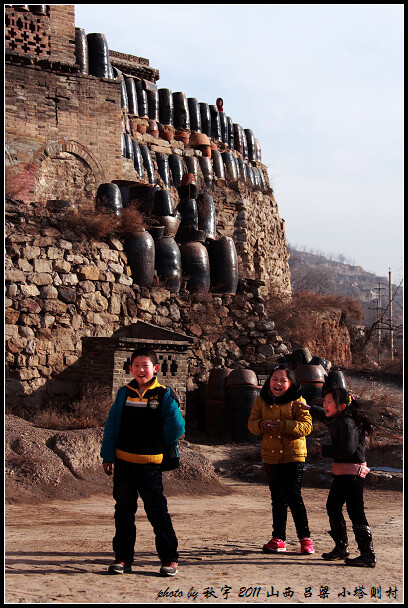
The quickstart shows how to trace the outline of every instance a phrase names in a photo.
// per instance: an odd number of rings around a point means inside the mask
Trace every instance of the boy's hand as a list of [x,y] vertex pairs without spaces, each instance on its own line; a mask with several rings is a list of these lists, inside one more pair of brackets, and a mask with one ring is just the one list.
[[296,402],[303,408],[301,409],[310,410],[311,406],[306,403],[300,402]]
[[113,463],[104,462],[103,465],[104,472],[109,476],[112,475],[113,471]]

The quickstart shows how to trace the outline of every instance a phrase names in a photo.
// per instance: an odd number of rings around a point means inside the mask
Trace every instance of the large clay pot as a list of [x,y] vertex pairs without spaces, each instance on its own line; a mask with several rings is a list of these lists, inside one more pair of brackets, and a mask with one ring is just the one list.
[[125,250],[134,283],[142,286],[149,287],[153,284],[155,263],[155,243],[151,235],[146,230],[142,229],[134,233],[130,236],[125,238]]
[[254,187],[256,186],[255,178],[252,165],[246,164],[247,178],[247,182]]
[[297,349],[292,352],[285,357],[285,360],[288,365],[294,369],[299,365],[307,365],[311,361],[312,357],[309,349],[306,346],[305,348]]
[[184,171],[183,161],[181,157],[177,154],[169,154],[169,165],[171,173],[173,184],[176,188],[180,186]]
[[243,368],[245,369],[235,369],[231,371],[226,382],[226,387],[227,389],[232,386],[245,385],[249,385],[258,387],[259,385],[258,379],[256,373],[252,370]]
[[261,162],[262,161],[261,154],[261,146],[259,140],[255,138],[255,159],[257,162]]
[[234,144],[235,148],[239,153],[243,154],[243,133],[241,125],[240,125],[236,123],[233,124],[234,134]]
[[129,114],[137,116],[139,115],[136,85],[134,78],[130,77],[126,77],[125,82],[127,93]]
[[225,236],[217,240],[209,241],[207,244],[209,255],[211,275],[211,291],[215,293],[230,295],[235,295],[238,284],[238,260],[234,242],[231,237]]
[[220,123],[221,131],[221,138],[222,142],[228,145],[228,122],[226,114],[222,111],[220,111],[219,114]]
[[245,129],[244,132],[245,132],[248,149],[248,157],[250,161],[254,161],[256,160],[255,149],[255,139],[253,133],[251,129]]
[[91,33],[87,35],[87,37],[89,64],[89,74],[96,77],[100,78],[113,79],[114,77],[112,67],[109,58],[109,50],[107,40],[105,35],[100,33]]
[[145,145],[139,144],[140,149],[143,161],[144,168],[145,168],[148,176],[148,180],[151,185],[155,185],[155,171],[154,167],[153,162],[149,148]]
[[199,106],[200,110],[201,122],[201,132],[209,137],[211,137],[212,132],[211,129],[211,114],[209,106],[207,103],[200,103]]
[[187,169],[188,172],[193,174],[194,176],[195,181],[197,184],[199,173],[199,162],[197,157],[195,156],[187,156],[184,158]]
[[164,125],[174,125],[174,113],[173,96],[171,90],[163,88],[158,89],[159,99],[159,121]]
[[182,274],[183,278],[187,278],[187,290],[193,293],[208,293],[210,285],[210,271],[208,253],[206,247],[201,243],[197,241],[183,242],[180,247],[182,266]]
[[228,133],[227,138],[227,143],[231,151],[235,149],[234,130],[232,119],[231,117],[227,116]]
[[224,165],[223,158],[218,150],[212,150],[211,155],[213,163],[213,170],[216,177],[220,179],[225,179]]
[[[122,73],[115,66],[113,69],[114,73],[119,79],[121,83],[121,108],[126,110],[129,111],[128,99],[126,86],[125,79]],[[129,122],[129,119],[127,113],[126,116],[126,121]]]
[[232,370],[228,368],[213,368],[209,374],[207,389],[207,398],[219,400],[225,400],[226,396],[226,382],[228,377]]
[[157,89],[153,90],[147,90],[148,113],[150,119],[159,122],[159,94]]
[[319,384],[301,384],[301,395],[309,405],[312,405],[315,400],[320,400],[323,395],[323,385]]
[[254,176],[255,185],[256,189],[260,189],[261,187],[261,182],[259,173],[259,169],[257,167],[253,166],[252,169]]
[[155,217],[160,224],[164,226],[164,232],[163,236],[170,236],[174,238],[176,235],[181,222],[181,216],[177,210],[174,215],[170,215],[156,216]]
[[248,425],[248,420],[254,404],[261,391],[261,387],[252,385],[231,385],[227,391],[228,416],[229,422],[229,432],[232,440],[238,442],[259,442],[259,437],[249,432]]
[[200,110],[198,102],[196,98],[188,98],[187,100],[190,119],[190,127],[192,131],[201,132],[201,117]]
[[196,198],[197,192],[197,188],[195,178],[193,173],[184,173],[182,178],[181,183],[178,189],[180,199],[185,198]]
[[339,387],[349,390],[348,389],[346,381],[344,374],[340,371],[336,370],[330,370],[327,375],[324,383],[323,390],[324,391],[330,388]]
[[171,195],[171,193],[167,190],[160,189],[162,190],[156,190],[154,194],[153,207],[153,214],[156,216],[165,216],[174,214],[174,207]]
[[156,152],[156,160],[158,168],[158,172],[163,181],[166,188],[170,188],[171,182],[169,164],[168,159],[168,155],[164,153]]
[[211,439],[218,439],[226,436],[228,429],[227,400],[225,385],[226,381],[231,370],[227,368],[215,368],[210,371],[207,388],[207,394],[205,404],[205,428],[207,436]]
[[122,202],[122,198],[119,186],[113,183],[103,183],[98,186],[96,197],[96,208],[103,209],[110,209],[118,216],[120,215],[123,207]]
[[47,6],[49,5],[27,5],[29,10],[34,14],[45,15],[47,14]]
[[148,104],[147,93],[143,85],[143,83],[140,78],[135,78],[135,82],[137,95],[139,117],[144,118],[149,118]]
[[125,135],[125,141],[126,157],[134,162],[134,150],[131,136],[125,132],[124,137]]
[[244,129],[241,128],[242,132],[242,136],[243,152],[242,152],[244,160],[248,160],[248,147],[246,134]]
[[204,157],[200,157],[199,161],[205,184],[208,188],[211,188],[213,184],[213,169],[211,161],[211,159],[203,156]]
[[210,105],[211,123],[211,136],[217,141],[222,141],[221,126],[219,111],[216,105]]
[[330,361],[318,356],[313,356],[309,363],[311,365],[321,365],[324,369],[327,372],[331,365]]
[[226,178],[229,182],[238,180],[238,169],[235,157],[231,152],[223,152],[222,157],[225,167]]
[[325,378],[326,374],[324,368],[320,365],[311,365],[310,363],[306,365],[298,365],[295,369],[295,374],[298,381],[302,384],[319,384],[323,385]]
[[173,95],[174,119],[174,125],[175,129],[182,129],[180,130],[190,129],[190,120],[188,104],[186,96],[184,92],[174,92]]
[[237,158],[238,174],[238,178],[244,181],[246,181],[246,172],[244,160],[240,157]]
[[132,140],[133,154],[134,167],[137,172],[142,180],[144,176],[143,161],[143,160],[140,148],[138,143],[136,140]]
[[181,254],[178,246],[173,237],[163,235],[163,237],[155,242],[155,267],[161,285],[173,293],[178,293],[181,286]]
[[180,228],[185,227],[191,227],[197,230],[198,228],[198,213],[196,200],[192,198],[184,198],[180,200],[178,205],[177,210],[180,214],[182,219],[181,220]]
[[198,222],[198,229],[202,230],[206,233],[206,238],[211,239],[216,239],[216,214],[214,202],[210,194],[204,193],[200,193],[197,198]]
[[80,67],[79,71],[81,74],[88,75],[89,73],[89,65],[88,48],[88,44],[86,34],[84,29],[76,27],[75,30],[75,54],[76,62]]

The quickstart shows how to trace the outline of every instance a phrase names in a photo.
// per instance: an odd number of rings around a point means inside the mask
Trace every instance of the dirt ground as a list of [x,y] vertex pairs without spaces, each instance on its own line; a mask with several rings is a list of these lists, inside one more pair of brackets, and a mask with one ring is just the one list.
[[[314,555],[300,555],[292,519],[288,518],[287,552],[273,555],[263,554],[260,548],[271,536],[271,512],[269,492],[265,485],[230,481],[226,483],[231,494],[225,495],[188,496],[182,495],[168,497],[169,508],[179,541],[179,574],[173,578],[163,578],[158,575],[160,565],[154,547],[154,535],[141,505],[138,512],[136,551],[132,573],[114,576],[107,575],[107,567],[112,560],[111,543],[113,532],[113,499],[105,495],[71,501],[52,501],[40,504],[6,505],[6,550],[5,603],[262,603],[403,603],[403,589],[402,492],[367,490],[365,494],[366,513],[373,532],[374,546],[378,561],[376,568],[350,568],[339,562],[325,562],[319,555],[333,545],[327,533],[327,516],[325,510],[326,490],[305,488],[303,492],[316,551]],[[350,533],[351,554],[357,555],[355,541]]]
[[[400,483],[402,474],[374,473],[365,490],[366,515],[372,529],[375,551],[378,561],[376,568],[351,568],[340,562],[325,562],[320,554],[332,548],[325,505],[328,491],[322,484],[322,472],[318,470],[318,483],[304,483],[303,493],[316,554],[301,556],[292,518],[288,515],[287,553],[265,555],[260,548],[271,536],[271,507],[269,489],[261,480],[262,468],[256,446],[250,448],[233,446],[190,444],[183,445],[182,466],[176,471],[164,474],[165,491],[179,543],[179,574],[174,578],[159,577],[160,564],[155,550],[153,533],[141,503],[137,514],[137,537],[134,563],[131,574],[108,576],[107,568],[112,559],[113,514],[114,506],[111,491],[112,480],[104,475],[100,466],[75,477],[47,447],[51,431],[36,428],[23,420],[9,417],[6,430],[5,579],[4,603],[120,604],[191,603],[199,604],[232,603],[348,603],[403,603],[403,494]],[[375,407],[377,422],[377,448],[369,456],[369,466],[402,467],[402,388],[398,386],[392,406]],[[357,547],[348,521],[351,555],[357,555]]]

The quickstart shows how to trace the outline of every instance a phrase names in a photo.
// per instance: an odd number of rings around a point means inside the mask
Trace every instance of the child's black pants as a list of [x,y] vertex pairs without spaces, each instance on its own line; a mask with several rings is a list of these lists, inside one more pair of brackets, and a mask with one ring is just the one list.
[[178,562],[178,556],[177,548],[178,542],[172,524],[171,518],[167,508],[167,500],[163,493],[162,474],[159,464],[150,463],[146,464],[137,464],[115,459],[113,483],[113,497],[116,501],[114,518],[115,522],[116,533],[113,539],[113,549],[117,561],[133,562],[136,537],[135,514],[137,510],[138,496],[142,498],[146,515],[154,530],[157,553],[161,562]]

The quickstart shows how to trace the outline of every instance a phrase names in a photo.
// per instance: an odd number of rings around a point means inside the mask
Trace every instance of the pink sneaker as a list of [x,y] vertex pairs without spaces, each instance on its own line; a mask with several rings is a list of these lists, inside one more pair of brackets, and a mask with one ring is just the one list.
[[284,552],[286,551],[286,547],[285,542],[281,540],[276,538],[272,538],[268,543],[263,546],[262,550],[266,553]]
[[305,537],[305,538],[300,539],[301,548],[300,552],[303,554],[312,554],[315,552],[314,549],[312,540],[309,538]]

